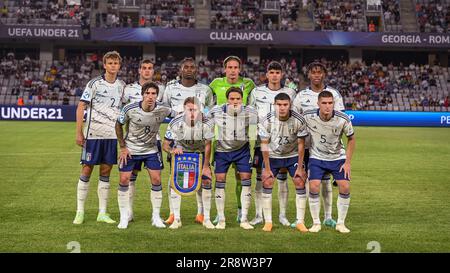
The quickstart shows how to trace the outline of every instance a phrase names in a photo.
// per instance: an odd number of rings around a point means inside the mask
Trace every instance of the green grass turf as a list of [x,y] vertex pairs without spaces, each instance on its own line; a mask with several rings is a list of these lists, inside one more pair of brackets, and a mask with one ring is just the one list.
[[[178,230],[159,230],[150,225],[151,209],[149,197],[150,189],[148,175],[142,172],[138,177],[135,205],[135,222],[130,224],[128,230],[118,230],[116,226],[96,222],[98,200],[96,195],[98,170],[92,175],[90,191],[86,205],[86,223],[78,227],[72,224],[76,208],[76,189],[80,168],[79,164],[80,149],[75,144],[75,123],[55,122],[21,122],[1,121],[0,126],[0,169],[2,176],[0,180],[0,252],[69,252],[66,245],[72,241],[79,241],[82,252],[245,252],[369,252],[366,245],[372,240],[380,243],[382,252],[450,252],[450,178],[450,145],[448,145],[450,130],[445,128],[404,128],[356,127],[357,146],[352,165],[352,198],[346,224],[353,231],[349,234],[340,234],[326,227],[319,234],[304,234],[278,224],[277,186],[274,187],[274,228],[272,233],[263,233],[261,224],[251,231],[242,230],[235,221],[236,209],[235,183],[230,171],[226,199],[227,230],[207,230],[194,222],[196,211],[195,196],[182,198],[182,215],[183,227]],[[110,179],[112,184],[108,209],[114,219],[119,219],[117,199],[118,171],[115,167]],[[167,185],[168,168],[163,171],[163,218],[168,217]],[[288,217],[292,222],[295,217],[295,192],[290,184]],[[337,219],[336,198],[338,189],[334,187],[334,200],[333,217]],[[307,226],[311,225],[310,212],[306,211]],[[254,217],[254,202],[249,217]],[[212,215],[216,214],[213,200]]]

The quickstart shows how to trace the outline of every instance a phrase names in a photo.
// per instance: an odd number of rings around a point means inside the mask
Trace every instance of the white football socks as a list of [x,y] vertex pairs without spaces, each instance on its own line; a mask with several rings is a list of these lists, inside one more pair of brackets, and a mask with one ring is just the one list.
[[256,217],[261,217],[263,216],[262,205],[262,193],[263,187],[260,173],[257,173],[255,189],[255,211]]
[[280,210],[278,215],[286,217],[286,213],[288,202],[288,188],[287,177],[287,173],[282,173],[277,175],[278,189],[279,208]]
[[310,192],[309,199],[309,204],[310,210],[314,225],[319,224],[320,226],[321,222],[319,217],[320,211],[320,198],[318,193],[314,193]]
[[324,216],[325,220],[330,219],[332,219],[332,206],[333,196],[332,183],[331,179],[326,179],[328,180],[322,180],[321,182],[321,186],[322,196],[324,204],[323,203],[324,209]]
[[152,217],[155,218],[160,218],[160,210],[162,202],[162,185],[160,184],[158,185],[152,185],[151,190],[150,196],[152,207]]
[[124,223],[128,222],[129,210],[129,204],[130,206],[129,199],[129,186],[127,185],[123,185],[119,184],[118,191],[118,201],[120,216],[120,223]]
[[200,186],[200,189],[196,192],[197,208],[197,214],[203,214],[203,208],[202,193],[202,189]]
[[296,189],[296,212],[297,210],[296,216],[297,224],[304,224],[304,220],[306,208],[306,189],[304,188],[302,189]]
[[342,194],[340,193],[337,200],[338,213],[338,217],[337,224],[344,224],[349,207],[350,201],[350,193],[348,194]]
[[248,211],[250,207],[251,201],[251,179],[247,179],[249,180],[243,180],[241,181],[242,187],[241,196],[240,196],[242,208],[241,215],[241,223],[247,222],[248,220]]
[[203,189],[202,190],[202,201],[203,205],[204,223],[210,221],[210,217],[211,203],[212,190],[211,185],[206,186],[202,185]]
[[98,192],[99,204],[99,213],[106,213],[107,208],[107,204],[109,196],[110,185],[109,180],[109,176],[100,176],[99,180],[98,189],[97,194]]
[[225,205],[225,187],[226,183],[224,182],[216,181],[215,187],[215,200],[217,212],[219,219],[219,221],[225,221],[224,209]]
[[81,175],[79,178],[78,184],[77,187],[77,212],[84,212],[84,205],[88,194],[89,186],[89,176],[85,176]]
[[265,223],[272,223],[272,188],[263,188],[262,199],[263,214],[265,221]]
[[175,220],[180,221],[181,219],[180,215],[181,203],[181,196],[172,189],[171,190],[171,199],[174,216]]

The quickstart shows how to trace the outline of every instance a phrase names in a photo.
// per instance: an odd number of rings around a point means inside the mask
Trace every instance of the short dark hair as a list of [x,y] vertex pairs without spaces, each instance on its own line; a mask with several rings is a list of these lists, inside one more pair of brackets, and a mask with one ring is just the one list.
[[283,71],[283,69],[281,63],[280,63],[276,61],[271,61],[267,66],[266,70],[267,72],[271,70],[276,70]]
[[147,82],[142,86],[141,91],[141,95],[145,95],[143,94],[150,88],[152,88],[156,90],[158,96],[159,94],[159,89],[158,85],[152,82]]
[[242,63],[241,59],[239,57],[232,55],[227,57],[226,57],[223,62],[223,67],[226,68],[226,66],[229,61],[234,60],[238,62],[239,63],[239,67],[241,67]]
[[276,103],[276,101],[281,100],[287,100],[291,101],[291,99],[288,94],[284,93],[280,93],[276,95],[274,99],[274,103]]
[[195,97],[187,97],[185,100],[183,105],[185,106],[189,103],[193,103],[192,104],[200,106],[200,101]]
[[318,96],[318,99],[322,98],[326,98],[330,97],[334,99],[333,94],[329,91],[325,91],[327,90],[320,92]]
[[241,89],[238,87],[230,87],[226,92],[226,96],[227,100],[229,98],[229,94],[235,92],[235,93],[239,93],[242,99],[243,95],[243,93]]
[[187,62],[193,62],[195,65],[195,60],[191,57],[185,57],[180,63],[180,68]]
[[139,67],[140,68],[141,68],[143,64],[153,64],[154,66],[154,63],[149,59],[145,59],[141,61]]
[[326,67],[323,63],[317,61],[313,61],[315,62],[310,63],[307,68],[308,73],[309,72],[314,68],[318,67],[322,69],[325,73],[327,72],[327,68]]

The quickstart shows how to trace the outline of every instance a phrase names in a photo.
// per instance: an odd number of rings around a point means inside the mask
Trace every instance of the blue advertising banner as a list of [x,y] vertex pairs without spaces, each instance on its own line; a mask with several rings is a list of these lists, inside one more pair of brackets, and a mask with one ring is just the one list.
[[58,105],[42,106],[26,106],[4,105],[0,105],[0,120],[25,120],[48,121],[76,121],[76,106],[62,106]]
[[28,39],[48,39],[71,40],[83,40],[82,31],[81,26],[59,26],[43,25],[39,26],[35,25],[0,25],[0,38]]
[[[389,111],[345,111],[350,118],[354,126],[401,126],[424,127],[450,127],[450,112],[411,112]],[[76,106],[62,106],[58,105],[50,106],[26,106],[4,105],[0,105],[0,120],[25,120],[48,121],[76,121]],[[166,118],[165,122],[167,123],[171,120]]]
[[346,111],[345,113],[349,116],[352,121],[352,124],[356,126],[400,126],[423,127],[450,127],[450,112],[410,112],[388,111]]
[[0,39],[45,39],[68,40],[83,40],[117,42],[158,43],[167,43],[188,45],[203,44],[215,44],[220,45],[229,44],[303,46],[343,46],[405,48],[450,48],[450,33],[398,33],[376,32],[352,32],[330,31],[261,31],[239,30],[181,29],[153,27],[149,28],[90,28],[90,35],[83,35],[83,30],[80,26],[18,25],[0,25]]
[[191,44],[241,44],[275,45],[298,46],[352,46],[389,47],[432,48],[450,48],[450,34],[444,33],[396,33],[374,32],[350,32],[328,31],[257,31],[184,29],[152,28],[93,28],[91,31],[92,40],[103,41],[128,42],[149,42],[156,43]]

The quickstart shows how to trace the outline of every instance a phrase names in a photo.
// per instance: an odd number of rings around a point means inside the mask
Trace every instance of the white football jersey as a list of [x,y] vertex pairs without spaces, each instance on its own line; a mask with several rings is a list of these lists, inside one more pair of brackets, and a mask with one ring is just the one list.
[[87,114],[83,132],[86,139],[116,139],[115,124],[120,112],[121,104],[121,100],[125,84],[122,80],[117,79],[114,83],[107,82],[103,76],[99,76],[88,82],[82,95],[80,100],[88,104],[86,110]]
[[[142,101],[142,94],[141,96],[142,90],[142,86],[138,83],[140,82],[135,82],[125,86],[123,98],[123,103],[125,104],[135,102]],[[156,83],[159,87],[159,91],[157,100],[161,103],[162,99],[164,92],[165,87],[162,84]]]
[[126,146],[132,155],[142,155],[160,152],[157,147],[157,142],[159,133],[160,125],[164,120],[172,112],[170,108],[157,104],[153,111],[147,112],[142,109],[142,102],[135,102],[126,105],[121,111],[118,120],[120,124],[125,125],[127,133],[126,132],[125,140]]
[[258,134],[262,140],[269,140],[269,158],[286,158],[298,156],[298,138],[307,136],[306,123],[303,117],[298,113],[292,110],[289,119],[285,121],[280,121],[276,116],[275,112],[269,113],[263,121],[258,124]]
[[[259,86],[252,90],[248,101],[248,105],[256,109],[258,113],[259,119],[262,120],[271,112],[275,112],[274,100],[276,95],[280,93],[286,93],[291,99],[292,105],[297,93],[292,89],[288,87],[283,87],[280,89],[275,91],[270,89],[267,84]],[[260,139],[258,136],[254,147],[260,147]]]
[[[297,95],[294,101],[293,105],[293,109],[299,113],[303,113],[309,110],[318,109],[318,97],[320,92],[314,92],[309,86],[308,88],[301,90]],[[334,110],[343,111],[345,110],[343,99],[340,93],[335,89],[328,86],[324,87],[323,91],[328,91],[333,94],[334,104]],[[305,148],[308,149],[311,145],[311,140],[309,135],[305,140]]]
[[320,118],[318,109],[317,109],[304,112],[303,116],[306,122],[308,132],[311,137],[310,158],[327,161],[346,159],[346,153],[344,145],[341,139],[343,134],[350,138],[354,133],[352,125],[349,117],[344,113],[340,111],[334,111],[332,118],[328,121],[324,121]]
[[195,122],[194,126],[190,126],[192,125],[187,123],[186,124],[184,112],[172,119],[168,126],[165,136],[166,139],[171,140],[175,142],[175,147],[182,148],[184,152],[195,152],[200,153],[205,151],[205,141],[214,139],[214,133],[213,131],[214,127],[212,121],[209,121],[205,118],[199,120]]
[[[318,108],[318,97],[320,92],[314,92],[309,86],[308,88],[301,90],[297,95],[294,101],[293,109],[299,113],[302,113],[309,110]],[[342,96],[337,90],[326,85],[323,91],[328,91],[333,94],[334,102],[334,110],[345,111],[345,108]]]
[[217,142],[216,151],[221,152],[229,152],[239,150],[245,145],[249,143],[249,132],[250,124],[256,124],[258,114],[254,108],[243,105],[239,111],[237,112],[230,111],[230,107],[226,104],[222,105],[216,106],[208,113],[208,117],[214,124],[216,129],[216,138]]
[[184,102],[186,98],[191,97],[195,97],[199,100],[201,104],[201,112],[206,112],[211,109],[214,105],[214,101],[213,94],[211,88],[207,85],[198,82],[191,87],[186,87],[181,84],[181,81],[176,81],[172,83],[167,85],[162,98],[162,103],[167,106],[179,113],[183,112],[184,108]]
[[291,98],[291,102],[293,102],[296,96],[296,92],[292,89],[288,87],[283,87],[278,90],[271,90],[266,83],[259,86],[252,90],[249,97],[248,105],[251,106],[257,110],[259,116],[262,119],[266,117],[268,113],[275,111],[274,102],[275,96],[281,93],[286,93]]

